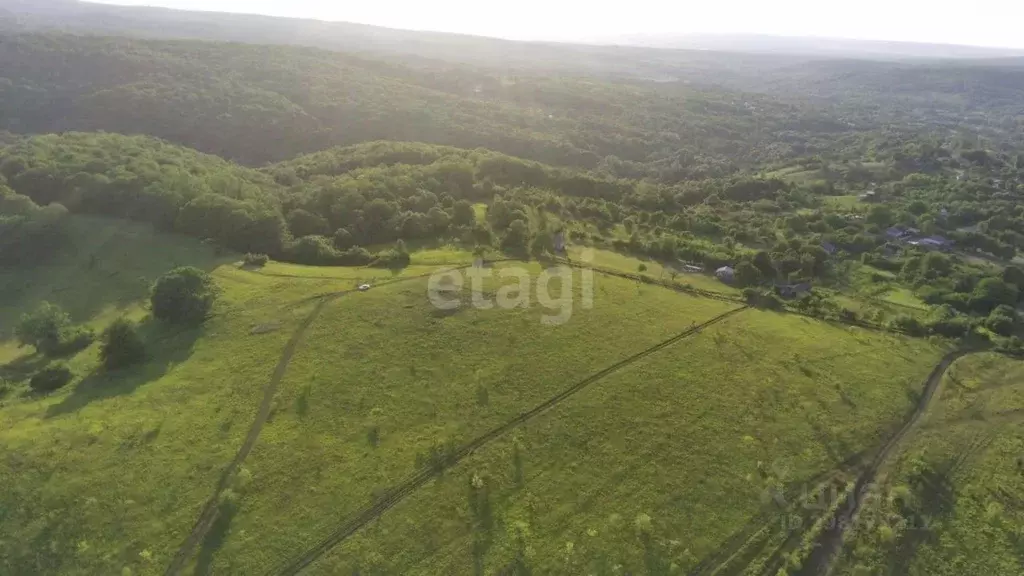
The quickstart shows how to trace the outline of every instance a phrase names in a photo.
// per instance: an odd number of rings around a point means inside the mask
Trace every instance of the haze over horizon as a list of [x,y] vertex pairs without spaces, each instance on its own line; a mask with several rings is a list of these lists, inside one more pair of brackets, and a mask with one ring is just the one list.
[[582,0],[522,0],[507,10],[480,10],[479,3],[469,0],[440,0],[427,4],[411,0],[382,0],[372,3],[340,3],[322,0],[98,0],[108,4],[161,7],[351,22],[402,29],[469,34],[519,40],[539,40],[573,42],[613,42],[618,39],[656,36],[707,34],[718,35],[741,34],[943,44],[1024,50],[1024,38],[1015,27],[1024,19],[1024,5],[1003,0],[978,0],[969,11],[960,9],[951,2],[919,0],[867,0],[822,11],[820,3],[809,0],[783,0],[770,4],[753,0],[728,0],[709,5],[689,2],[671,3],[655,0],[634,0],[628,3],[596,5]]

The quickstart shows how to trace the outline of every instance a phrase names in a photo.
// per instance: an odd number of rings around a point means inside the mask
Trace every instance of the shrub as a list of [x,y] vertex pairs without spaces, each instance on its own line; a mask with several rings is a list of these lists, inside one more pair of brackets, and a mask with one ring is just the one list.
[[269,257],[265,254],[260,254],[248,253],[243,258],[243,264],[247,266],[263,268],[269,261]]
[[748,305],[759,308],[770,310],[782,310],[784,307],[784,303],[779,296],[771,292],[762,291],[752,288],[747,288],[743,290],[743,296]]
[[404,253],[396,249],[388,249],[378,253],[371,266],[382,268],[402,268],[408,266],[410,262],[410,257],[408,253]]
[[73,375],[69,368],[62,364],[56,364],[48,367],[35,374],[30,381],[30,387],[35,391],[41,393],[45,393],[54,391],[68,384],[72,380]]
[[47,355],[54,356],[65,356],[73,354],[89,346],[95,338],[95,334],[92,329],[84,327],[68,327],[60,332],[58,340],[55,346],[44,351]]
[[72,353],[87,347],[93,339],[93,333],[89,329],[72,327],[69,315],[57,306],[48,302],[43,302],[35,311],[23,315],[15,329],[15,336],[22,345],[30,345],[36,348],[37,352],[50,356]]
[[346,229],[340,227],[335,233],[333,240],[334,247],[339,250],[347,250],[355,246],[355,241],[353,235]]
[[144,343],[138,333],[135,324],[126,318],[120,318],[112,323],[103,333],[100,355],[105,367],[112,370],[123,368],[142,361],[146,355]]
[[218,292],[210,275],[203,271],[192,267],[182,267],[171,271],[159,278],[151,290],[151,303],[154,316],[162,321],[181,324],[197,324],[204,321],[212,308]]
[[71,325],[70,316],[57,306],[43,301],[35,311],[23,315],[15,329],[15,336],[22,345],[29,345],[35,347],[40,352],[44,352],[48,348],[55,347],[59,342],[61,332]]
[[926,335],[927,331],[923,324],[915,317],[907,315],[901,315],[894,319],[890,325],[895,330],[900,331],[912,336],[922,336]]

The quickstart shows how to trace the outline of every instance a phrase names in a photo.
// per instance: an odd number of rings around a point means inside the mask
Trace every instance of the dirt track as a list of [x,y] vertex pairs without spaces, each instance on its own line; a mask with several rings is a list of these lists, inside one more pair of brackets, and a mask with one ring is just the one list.
[[869,465],[856,480],[852,497],[847,505],[839,510],[830,528],[823,532],[800,574],[819,576],[827,576],[831,571],[835,561],[841,551],[846,530],[852,526],[867,492],[875,481],[877,474],[893,452],[926,412],[936,396],[946,372],[955,361],[972,352],[965,350],[957,350],[946,355],[933,370],[926,381],[922,395],[906,422],[894,436],[888,440]]

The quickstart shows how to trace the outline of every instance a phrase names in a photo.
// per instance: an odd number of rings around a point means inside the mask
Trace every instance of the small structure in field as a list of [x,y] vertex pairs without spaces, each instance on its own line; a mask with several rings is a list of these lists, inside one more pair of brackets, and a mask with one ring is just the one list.
[[732,283],[735,279],[735,269],[729,266],[724,266],[715,271],[715,276],[721,281],[727,283]]

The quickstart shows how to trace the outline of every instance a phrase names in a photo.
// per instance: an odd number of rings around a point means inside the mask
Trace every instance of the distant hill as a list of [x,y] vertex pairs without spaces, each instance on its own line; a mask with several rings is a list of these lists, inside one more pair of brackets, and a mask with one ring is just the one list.
[[792,37],[746,34],[689,34],[685,35],[665,34],[636,34],[594,39],[597,43],[606,44],[662,48],[770,54],[891,60],[914,59],[987,59],[1024,57],[1024,50],[993,48],[958,45],[809,37]]

